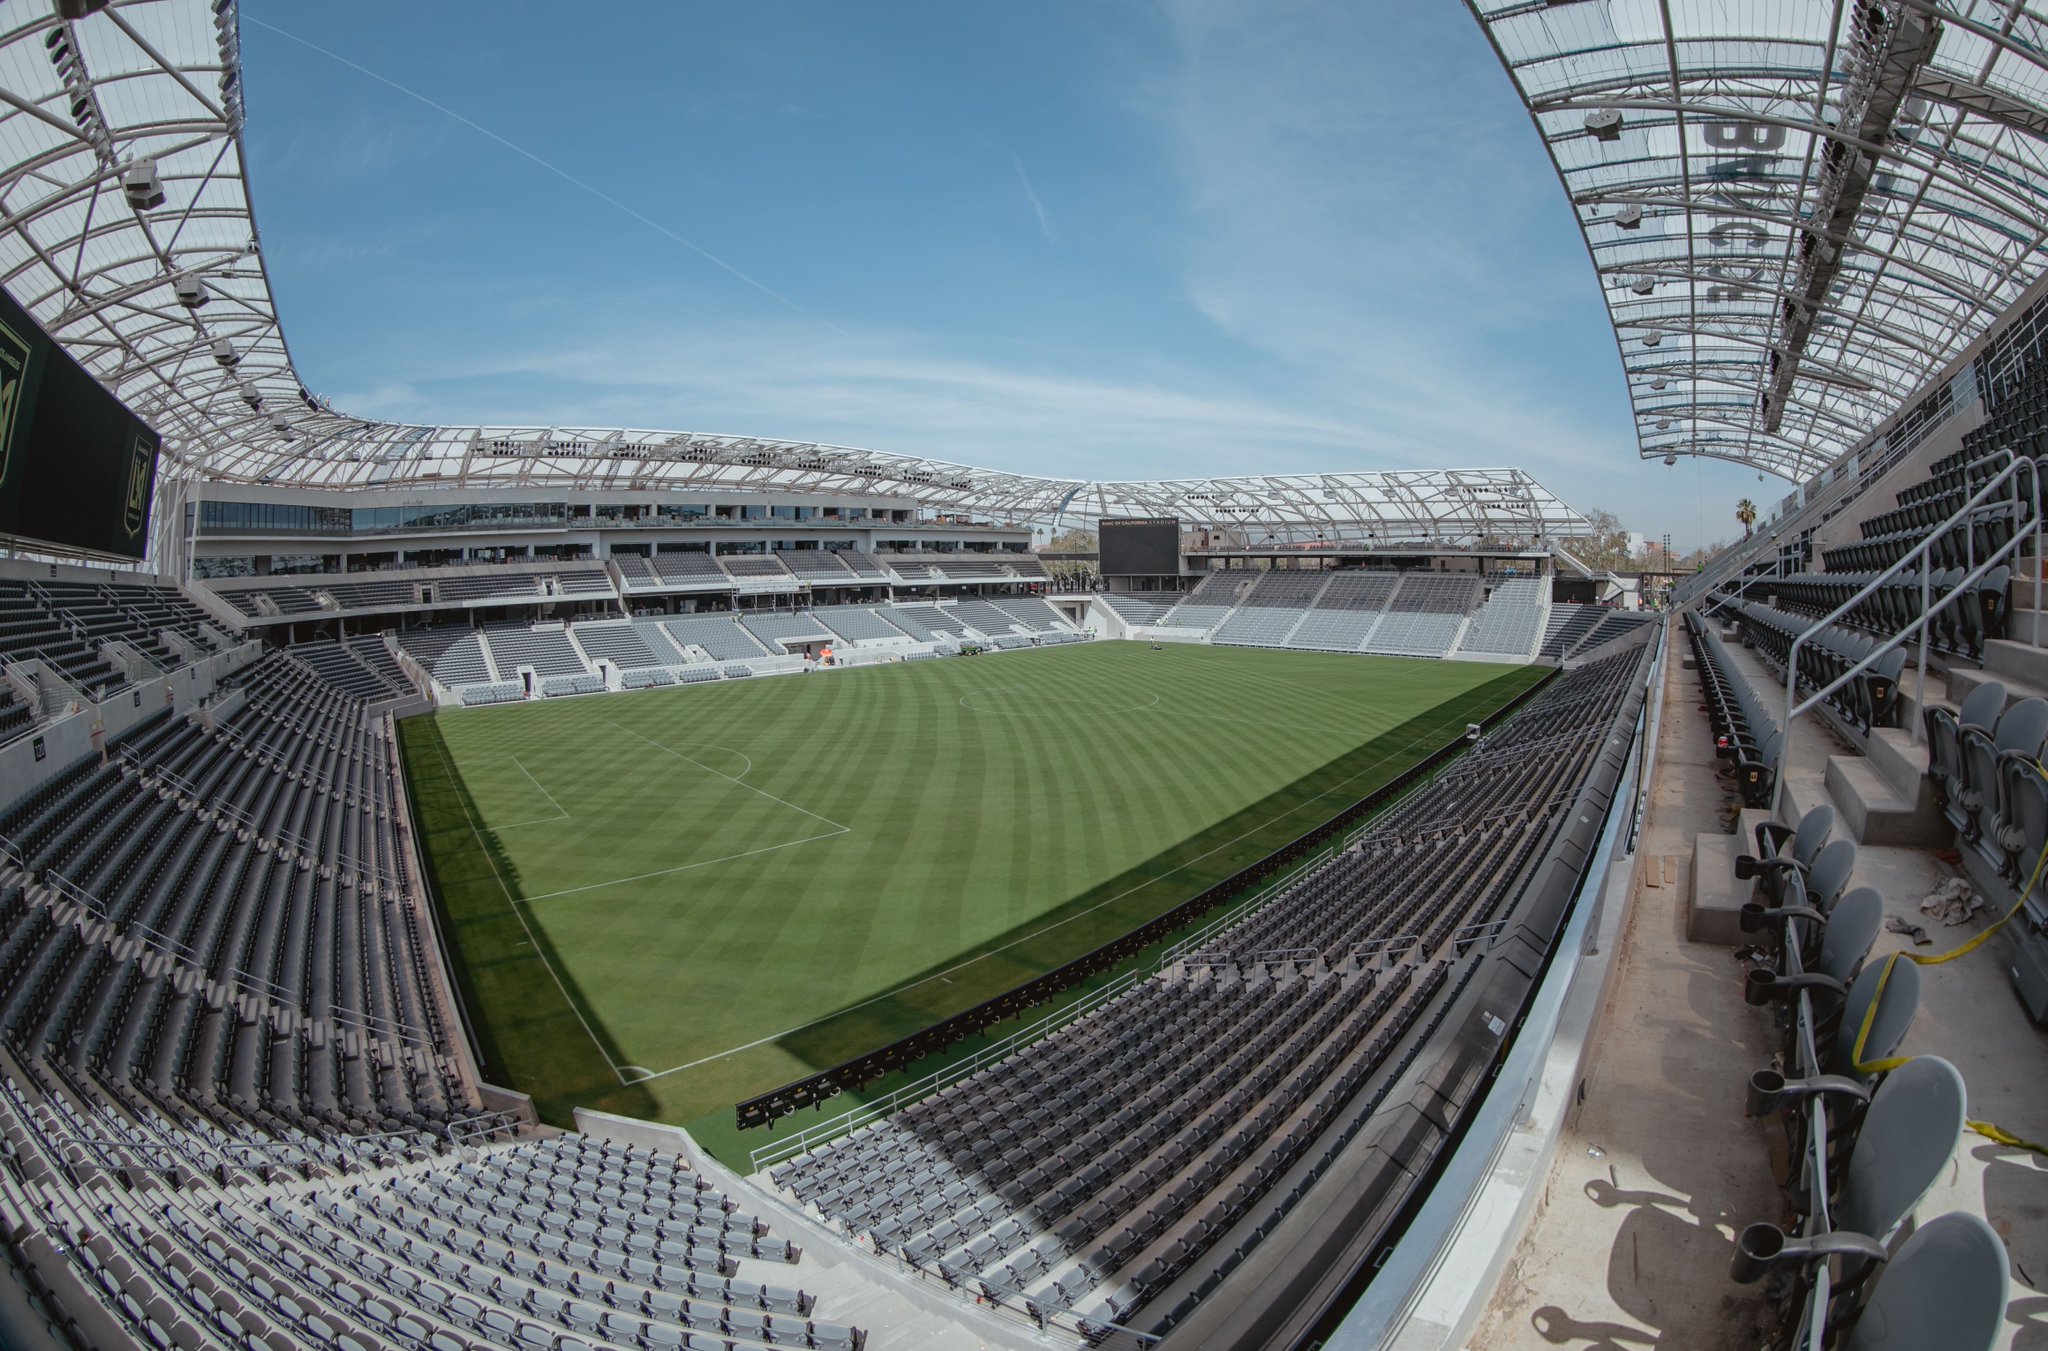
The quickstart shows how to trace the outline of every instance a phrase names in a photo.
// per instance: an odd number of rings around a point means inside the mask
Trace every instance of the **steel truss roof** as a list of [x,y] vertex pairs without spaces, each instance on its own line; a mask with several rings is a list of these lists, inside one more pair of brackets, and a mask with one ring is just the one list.
[[1149,483],[1098,483],[1011,474],[868,450],[731,436],[606,429],[403,426],[349,417],[313,398],[295,370],[274,307],[243,172],[239,46],[235,0],[119,0],[80,20],[61,20],[47,0],[21,0],[0,10],[0,262],[0,282],[109,387],[164,433],[168,481],[200,479],[338,487],[417,485],[764,490],[879,493],[1000,520],[1024,521],[1174,514],[1200,525],[1446,539],[1574,531],[1584,521],[1518,471],[1337,475]]
[[1642,456],[1711,455],[1796,479],[1810,476],[1853,446],[2008,308],[2041,273],[2048,212],[2048,20],[2012,0],[1468,0],[1526,103],[1565,184],[1605,293],[1633,401]]

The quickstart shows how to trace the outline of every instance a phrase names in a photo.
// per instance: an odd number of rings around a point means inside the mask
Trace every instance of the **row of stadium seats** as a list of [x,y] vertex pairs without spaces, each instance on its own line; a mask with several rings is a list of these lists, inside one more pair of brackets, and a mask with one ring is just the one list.
[[702,551],[613,555],[619,584],[603,564],[593,560],[574,565],[465,566],[455,570],[405,569],[386,574],[296,575],[272,579],[224,578],[206,584],[213,594],[250,621],[271,621],[468,604],[519,605],[561,600],[610,600],[622,595],[676,591],[744,591],[961,582],[1043,583],[1050,578],[1041,562],[1028,554],[865,554],[858,551],[807,550],[715,555]]
[[0,1052],[0,1229],[25,1307],[0,1305],[0,1332],[22,1349],[126,1346],[291,1350],[586,1351],[615,1346],[653,1351],[726,1351],[735,1346],[860,1351],[863,1331],[814,1316],[816,1298],[798,1286],[747,1272],[787,1272],[801,1254],[672,1155],[587,1137],[471,1144],[460,1151],[414,1147],[335,1155],[324,1141],[228,1136],[202,1120],[180,1120],[133,1096],[119,1099]]
[[[1980,660],[1986,642],[2006,636],[2008,569],[2002,565],[1990,570],[1962,594],[1955,594],[1968,576],[1960,566],[1890,577],[1843,615],[1841,621],[1883,638],[1903,633],[1926,611],[1934,614],[1928,628],[1929,645],[1937,652]],[[1797,574],[1771,581],[1767,588],[1780,606],[1797,613],[1822,618],[1853,599],[1881,575],[1874,572],[1832,572],[1816,574]]]
[[101,644],[112,640],[126,645],[149,666],[164,672],[185,665],[188,657],[163,636],[169,630],[194,650],[207,651],[228,645],[228,636],[177,590],[136,581],[81,582],[0,580],[0,661],[42,660],[73,688],[89,695],[118,689],[129,683],[126,670],[102,656]]
[[1822,805],[1791,828],[1769,822],[1757,829],[1758,854],[1740,861],[1737,874],[1758,876],[1757,897],[1744,908],[1743,928],[1762,937],[1743,973],[1745,999],[1775,1008],[1780,1042],[1773,1065],[1751,1077],[1746,1112],[1781,1123],[1791,1161],[1790,1213],[1739,1231],[1729,1272],[1737,1283],[1772,1282],[1777,1318],[1796,1344],[1869,1350],[1884,1346],[1989,1346],[2005,1317],[2008,1253],[1994,1230],[1978,1215],[1958,1211],[1917,1224],[1915,1212],[1933,1185],[1950,1170],[1966,1121],[1964,1079],[1950,1062],[1930,1055],[1891,1060],[1919,1012],[1919,966],[1909,960],[1865,961],[1883,921],[1883,898],[1869,886],[1844,892],[1855,849],[1846,839],[1827,843],[1834,810]]
[[[1769,668],[1782,677],[1790,661],[1792,643],[1806,635],[1799,651],[1797,689],[1808,694],[1825,688],[1880,652],[1880,641],[1835,625],[1816,628],[1810,619],[1758,603],[1730,601],[1721,610],[1736,617],[1742,642],[1755,650]],[[1883,653],[1828,696],[1826,705],[1857,730],[1867,733],[1875,727],[1894,727],[1898,723],[1899,678],[1905,664],[1905,650],[1896,646]]]
[[1739,794],[1746,806],[1757,808],[1769,805],[1775,792],[1777,763],[1782,731],[1768,698],[1755,689],[1727,654],[1720,635],[1693,609],[1684,614],[1690,643],[1705,695],[1709,720],[1718,758],[1731,762]]
[[390,655],[381,635],[360,635],[345,641],[323,640],[290,645],[290,653],[317,671],[323,680],[344,692],[370,703],[402,698],[414,693],[411,681]]
[[[832,1224],[978,1298],[1037,1312],[1076,1314],[1099,1335],[1137,1318],[1156,1331],[1186,1314],[1196,1295],[1150,1309],[1169,1288],[1207,1290],[1239,1264],[1307,1191],[1365,1120],[1349,1106],[1438,997],[1463,979],[1474,922],[1492,918],[1566,815],[1561,806],[1583,781],[1647,655],[1642,646],[1558,678],[1437,783],[1419,791],[1357,845],[1293,884],[1193,954],[1031,1045],[924,1099],[769,1170],[769,1179]],[[1427,884],[1384,858],[1441,836]],[[1371,959],[1349,955],[1378,939]]]
[[1648,618],[1592,606],[1552,606],[1548,579],[1502,575],[1482,602],[1483,579],[1475,575],[1345,569],[1277,569],[1214,571],[1179,599],[1111,593],[1100,598],[1130,625],[1199,630],[1213,643],[1411,656],[1562,660],[1570,651],[1595,649]]
[[2048,753],[2048,701],[2032,697],[2008,704],[2006,687],[1995,681],[1976,686],[1956,712],[1934,704],[1924,714],[1929,746],[1928,775],[1934,782],[1944,816],[1956,832],[1958,848],[1973,848],[2002,876],[2017,886],[2032,877],[2048,838],[2048,782],[2038,766]]
[[[663,618],[585,620],[569,625],[501,621],[484,627],[438,626],[400,631],[396,636],[403,649],[442,685],[461,692],[465,705],[523,698],[526,691],[510,676],[527,667],[539,678],[542,694],[594,692],[604,687],[595,665],[602,660],[618,669],[625,688],[645,688],[707,677],[683,673],[706,663],[739,663],[801,651],[806,644],[991,641],[1004,646],[1027,646],[1051,636],[1070,637],[1079,634],[1049,603],[1034,597],[989,597],[946,604],[831,606],[805,611],[706,612]],[[364,698],[386,698],[385,683],[404,676],[376,636],[353,638],[345,649],[328,643],[301,644],[291,649]],[[391,672],[363,670],[372,643]]]
[[[1860,540],[1821,551],[1828,571],[1881,570],[1907,556],[2004,469],[2008,460],[1991,447],[1968,445],[1932,464],[1928,478],[1899,492],[1897,507],[1859,521]],[[1984,561],[2018,531],[2031,526],[2031,506],[1994,497],[1974,507],[1967,518],[1945,529],[1933,542],[1930,565],[1936,568],[1964,567],[1967,563]]]
[[563,600],[615,600],[619,593],[608,572],[596,563],[547,567],[468,567],[456,572],[408,569],[370,581],[376,574],[344,574],[336,579],[309,573],[278,579],[224,579],[204,584],[215,596],[249,620],[312,619],[340,614],[382,612],[415,607],[483,603],[513,605]]
[[[430,943],[396,835],[393,750],[365,724],[361,703],[282,654],[253,666],[236,685],[243,702],[211,728],[160,713],[119,740],[106,764],[89,756],[13,806],[0,823],[28,892],[0,954],[0,1033],[10,1045],[104,1075],[147,1082],[154,1093],[333,1129],[366,1122],[416,1128],[475,1107],[437,1051],[450,1027],[431,974]],[[311,1028],[307,1036],[277,1037],[280,1027]]]

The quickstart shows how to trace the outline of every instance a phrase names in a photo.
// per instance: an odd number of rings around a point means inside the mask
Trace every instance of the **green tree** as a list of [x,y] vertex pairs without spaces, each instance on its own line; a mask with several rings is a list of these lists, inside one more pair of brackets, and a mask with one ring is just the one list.
[[1558,537],[1558,544],[1590,569],[1621,572],[1631,570],[1634,564],[1628,533],[1617,516],[1603,509],[1590,509],[1583,512],[1590,529],[1582,534]]
[[1738,502],[1735,511],[1736,520],[1744,527],[1744,539],[1751,538],[1754,524],[1758,516],[1758,509],[1753,501],[1745,497]]

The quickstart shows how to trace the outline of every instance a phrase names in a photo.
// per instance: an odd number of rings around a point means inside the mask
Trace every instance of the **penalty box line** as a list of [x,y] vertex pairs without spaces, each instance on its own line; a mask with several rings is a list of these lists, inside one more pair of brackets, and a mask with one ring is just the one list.
[[850,833],[851,827],[799,806],[730,774],[725,773],[606,717],[601,721],[693,766],[821,823],[830,829],[797,839],[705,860],[517,899],[514,904],[527,904],[675,874],[789,848]]
[[492,827],[494,831],[499,831],[572,819],[570,815],[555,797],[539,782],[516,756],[508,754],[508,758],[548,801],[555,810],[555,815],[501,825]]
[[[528,942],[558,988],[568,1006],[610,1070],[623,1086],[638,1081],[627,1078],[597,1035],[533,931],[497,864],[490,845],[485,839],[483,831],[470,811],[466,798],[458,787],[456,795],[470,829],[515,917],[519,920]],[[451,785],[460,784],[460,777],[445,746],[443,742],[437,746],[448,772]]]

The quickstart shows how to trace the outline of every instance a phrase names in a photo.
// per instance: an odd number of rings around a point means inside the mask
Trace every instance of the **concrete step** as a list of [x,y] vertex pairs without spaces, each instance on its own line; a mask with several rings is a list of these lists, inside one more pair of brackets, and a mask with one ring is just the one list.
[[1971,692],[1985,684],[1996,682],[2006,686],[2006,707],[2027,698],[2048,698],[2048,684],[2034,683],[2010,676],[1999,675],[1987,670],[1951,669],[1948,678],[1948,702],[1957,708]]
[[1891,783],[1869,756],[1837,755],[1828,759],[1825,781],[1826,790],[1837,808],[1840,829],[1861,845],[1932,847],[1944,842],[1945,825],[1937,810],[1931,782],[1921,777],[1912,793],[1903,793]]
[[1984,669],[2001,677],[2010,677],[2037,687],[2048,687],[2048,648],[2036,648],[2028,643],[2011,639],[1997,639],[1986,642],[1983,663]]
[[1867,757],[1896,792],[1903,797],[1916,797],[1926,774],[1929,761],[1929,750],[1923,740],[1915,743],[1914,724],[1897,728],[1874,728],[1867,739]]
[[1788,775],[1785,783],[1780,805],[1780,819],[1795,823],[1814,807],[1825,805],[1836,808],[1836,835],[1847,834],[1842,811],[1823,776],[1805,775]]
[[1750,885],[1735,879],[1735,859],[1743,850],[1737,836],[1714,833],[1696,835],[1687,918],[1687,937],[1692,941],[1734,947],[1745,941],[1739,926],[1740,906],[1749,899]]
[[2048,584],[2038,579],[2021,575],[2025,564],[2023,559],[2019,564],[2012,565],[2012,578],[2008,590],[2009,604],[2016,609],[2048,608],[2044,603],[2048,598]]
[[2037,630],[2043,644],[2048,644],[2048,610],[2028,606],[2023,608],[2015,607],[2007,611],[2005,630],[2011,640],[2032,645]]

